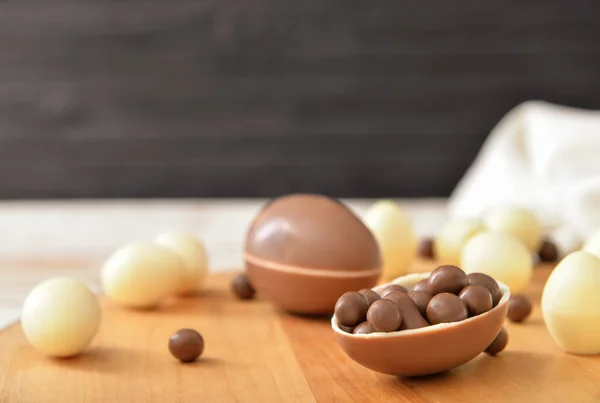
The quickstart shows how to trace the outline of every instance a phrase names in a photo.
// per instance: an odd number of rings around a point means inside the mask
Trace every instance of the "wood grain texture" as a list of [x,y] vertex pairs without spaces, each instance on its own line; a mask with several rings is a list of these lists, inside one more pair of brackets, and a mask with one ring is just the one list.
[[[535,302],[533,316],[523,324],[506,323],[511,338],[507,350],[497,357],[489,357],[483,354],[463,366],[439,375],[407,379],[378,374],[360,366],[348,358],[336,344],[328,319],[292,316],[279,311],[264,300],[241,302],[235,299],[228,289],[230,274],[212,275],[204,294],[199,297],[172,301],[160,310],[143,312],[124,310],[103,301],[103,321],[99,334],[85,353],[73,359],[55,360],[40,356],[24,340],[21,327],[17,324],[0,333],[0,402],[161,402],[384,402],[449,403],[514,402],[566,402],[591,403],[600,400],[600,357],[583,357],[566,354],[555,345],[544,326],[539,309],[540,294],[551,267],[537,267],[533,283],[528,292]],[[204,335],[206,342],[205,354],[196,364],[180,365],[168,354],[167,341],[171,333],[182,327],[194,327]],[[413,267],[414,271],[430,270],[435,264],[420,262]]]
[[382,0],[358,5],[344,0],[288,2],[271,0],[159,1],[61,0],[52,4],[38,0],[0,3],[0,198],[114,197],[268,197],[293,191],[327,193],[339,197],[402,197],[447,196],[474,157],[489,130],[509,109],[524,100],[539,99],[581,107],[600,108],[599,87],[600,27],[595,18],[600,8],[596,0],[566,1],[467,0],[453,5],[446,1]]

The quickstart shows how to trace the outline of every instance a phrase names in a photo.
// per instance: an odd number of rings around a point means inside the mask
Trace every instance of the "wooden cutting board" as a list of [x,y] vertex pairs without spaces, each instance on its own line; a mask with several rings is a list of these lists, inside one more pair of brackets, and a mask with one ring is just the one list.
[[[552,341],[543,323],[538,304],[544,282],[552,267],[539,267],[529,293],[536,303],[533,315],[525,324],[506,324],[511,337],[508,348],[498,357],[480,356],[459,368],[437,375],[420,378],[406,379],[375,373],[351,361],[336,344],[328,318],[308,318],[293,316],[279,311],[265,300],[237,301],[229,290],[230,274],[211,275],[206,291],[199,297],[172,301],[158,311],[132,311],[119,308],[103,300],[103,321],[99,333],[88,350],[77,358],[57,360],[41,356],[25,341],[20,324],[16,324],[0,333],[0,402],[36,403],[199,402],[450,402],[464,403],[505,402],[583,403],[600,401],[600,357],[582,357],[566,354]],[[195,364],[180,364],[170,356],[167,348],[168,336],[181,327],[195,328],[203,334],[206,342],[205,355]],[[434,267],[434,263],[418,263],[413,271],[428,271]]]

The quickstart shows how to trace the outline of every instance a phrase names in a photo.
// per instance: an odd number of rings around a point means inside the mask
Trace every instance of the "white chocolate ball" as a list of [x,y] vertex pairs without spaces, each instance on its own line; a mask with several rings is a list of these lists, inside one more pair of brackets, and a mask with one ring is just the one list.
[[600,257],[600,230],[599,230],[595,233],[584,243],[583,248],[584,251],[591,253],[598,257]]
[[552,337],[559,346],[569,353],[584,355],[591,355],[600,354],[600,281],[600,259],[593,254],[583,251],[576,251],[566,256],[551,273],[545,285],[542,296],[541,307],[545,323]]
[[525,208],[510,206],[502,206],[491,210],[485,215],[484,220],[486,227],[492,231],[502,232],[511,235],[519,240],[533,253],[538,252],[542,239],[542,226],[538,218],[533,211]]
[[181,295],[193,293],[197,291],[203,287],[208,271],[208,261],[206,252],[204,246],[197,238],[190,234],[176,231],[171,231],[160,234],[155,238],[155,242],[160,245],[168,248],[179,255],[183,263],[183,276],[182,280],[176,292]]
[[485,230],[483,223],[479,220],[474,218],[455,218],[445,223],[436,236],[434,240],[434,255],[437,261],[443,264],[459,265],[461,253],[464,246],[469,239]]
[[165,247],[152,243],[140,242],[130,244],[122,247],[113,253],[105,262],[102,268],[101,275],[102,286],[106,295],[112,300],[121,305],[134,308],[152,308],[157,306],[167,297],[174,294],[181,283],[183,275],[183,264],[178,255]]
[[375,237],[378,243],[383,262],[383,278],[394,278],[402,275],[406,273],[410,265],[415,260],[417,249],[417,240],[409,217],[396,203],[387,200],[383,200],[376,203],[368,210],[364,216],[364,221]]
[[59,277],[42,282],[33,288],[25,300],[21,317],[21,324],[27,340],[38,350],[44,354],[56,357],[69,357],[79,354],[88,346],[96,334],[101,320],[101,311],[97,298],[86,285],[74,279],[66,277]]
[[510,288],[511,293],[519,293],[525,291],[530,284],[533,273],[533,256],[525,246],[517,239],[507,234],[491,232],[485,232],[471,238],[464,247],[461,256],[461,267],[467,274],[477,272],[484,273],[505,284]]

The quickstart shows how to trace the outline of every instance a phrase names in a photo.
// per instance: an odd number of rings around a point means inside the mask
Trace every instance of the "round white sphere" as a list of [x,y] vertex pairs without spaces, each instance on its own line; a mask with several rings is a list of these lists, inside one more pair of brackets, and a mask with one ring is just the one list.
[[192,235],[183,232],[175,231],[170,231],[158,235],[155,239],[156,243],[169,249],[178,254],[183,264],[183,275],[182,280],[177,290],[178,294],[182,295],[196,292],[203,287],[208,271],[208,260],[206,251],[202,242]]
[[69,357],[79,354],[88,346],[98,331],[101,317],[101,311],[97,298],[86,285],[74,279],[66,277],[60,277],[44,281],[33,288],[25,300],[21,317],[21,324],[27,340],[38,350],[44,354],[56,357]]
[[126,245],[114,252],[105,262],[102,268],[101,275],[102,286],[106,295],[112,300],[121,305],[134,308],[152,308],[157,306],[167,297],[174,294],[181,283],[183,276],[183,264],[178,255],[167,248],[153,243],[140,242]]
[[469,239],[485,230],[483,223],[479,219],[471,218],[455,218],[445,223],[437,234],[434,239],[434,251],[435,259],[442,264],[446,264],[459,265],[461,253],[465,244]]
[[583,250],[587,252],[591,253],[598,257],[600,257],[600,230],[597,231],[597,232],[592,235],[589,239],[587,239],[583,246]]
[[523,292],[530,284],[533,273],[533,257],[527,248],[517,239],[507,234],[491,232],[485,232],[471,238],[464,247],[461,256],[461,267],[467,274],[477,272],[484,273],[507,285],[513,294]]
[[577,251],[566,256],[551,273],[545,285],[542,296],[541,307],[545,323],[551,335],[557,344],[566,351],[575,354],[590,355],[600,354],[600,292],[600,259],[593,254],[583,251]]
[[394,278],[402,275],[406,273],[410,265],[415,260],[417,249],[417,239],[413,229],[412,223],[409,217],[396,203],[387,200],[383,200],[374,204],[365,214],[363,218],[364,222],[374,235],[378,243],[383,262],[383,277],[388,278]]
[[534,253],[538,251],[542,240],[542,226],[537,216],[531,210],[524,208],[512,206],[501,206],[491,210],[485,215],[484,220],[486,227],[490,230],[505,233],[511,235],[521,241],[527,247],[529,251]]

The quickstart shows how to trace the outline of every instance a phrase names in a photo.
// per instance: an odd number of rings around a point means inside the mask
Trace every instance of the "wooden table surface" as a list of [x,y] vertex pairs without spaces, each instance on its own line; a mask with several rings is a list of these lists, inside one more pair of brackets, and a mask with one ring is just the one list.
[[[575,356],[564,353],[551,339],[543,323],[538,305],[543,285],[552,267],[537,267],[529,293],[536,303],[533,315],[523,324],[506,323],[511,338],[507,349],[497,357],[481,355],[463,366],[439,375],[408,379],[379,374],[360,366],[347,357],[337,345],[328,318],[309,318],[293,316],[280,311],[265,300],[241,301],[235,299],[229,289],[231,273],[211,274],[206,290],[199,297],[173,300],[157,311],[132,311],[117,307],[103,300],[103,320],[99,333],[88,350],[77,358],[57,360],[40,356],[26,341],[18,323],[0,332],[0,402],[82,402],[337,402],[454,402],[458,403],[509,402],[600,402],[600,358]],[[205,353],[197,363],[185,365],[174,360],[166,349],[169,336],[180,327],[191,327],[201,331],[206,341]],[[430,270],[436,264],[420,262],[414,266],[413,271]]]

